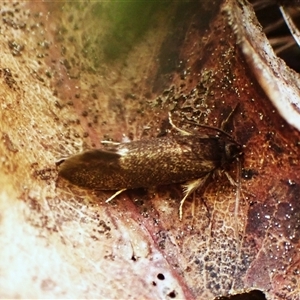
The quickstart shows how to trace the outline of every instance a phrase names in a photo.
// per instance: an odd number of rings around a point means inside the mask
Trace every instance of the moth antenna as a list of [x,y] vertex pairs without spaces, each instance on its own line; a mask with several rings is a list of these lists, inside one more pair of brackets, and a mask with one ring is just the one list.
[[[208,125],[203,124],[199,124],[195,122],[187,120],[186,123],[187,123],[201,127],[211,129],[223,134],[228,137],[232,140],[234,140],[234,139],[229,133],[225,131],[220,128]],[[235,141],[236,144],[240,145],[240,144]]]
[[121,194],[123,191],[128,190],[126,188],[124,189],[122,189],[118,191],[115,193],[105,201],[107,203],[114,199],[117,195]]
[[239,106],[239,103],[237,103],[237,104],[232,110],[229,114],[226,119],[221,122],[221,127],[220,125],[221,131],[222,129],[225,133],[226,131],[224,129],[227,124],[232,117],[233,115],[236,111]]
[[[205,128],[211,129],[223,134],[228,137],[232,140],[234,140],[234,139],[229,133],[224,130],[224,128],[229,121],[233,114],[237,109],[239,105],[239,102],[235,107],[229,114],[225,120],[223,120],[221,124],[221,128],[216,127],[202,124],[198,124],[198,123],[192,121],[186,120],[187,123],[191,124]],[[240,144],[235,141],[235,143],[241,146]]]

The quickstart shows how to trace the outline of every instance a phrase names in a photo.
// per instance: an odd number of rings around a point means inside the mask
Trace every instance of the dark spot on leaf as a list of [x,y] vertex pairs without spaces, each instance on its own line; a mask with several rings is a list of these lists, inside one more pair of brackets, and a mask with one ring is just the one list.
[[175,298],[176,296],[176,292],[174,291],[171,292],[167,295],[171,298]]
[[242,172],[242,178],[246,179],[247,180],[251,180],[253,177],[254,176],[259,174],[256,170],[252,169],[243,169]]
[[131,260],[133,261],[137,261],[137,259],[135,255],[132,255]]
[[252,290],[252,291],[245,293],[238,294],[231,296],[226,297],[224,296],[215,298],[215,300],[266,300],[265,294],[259,290]]

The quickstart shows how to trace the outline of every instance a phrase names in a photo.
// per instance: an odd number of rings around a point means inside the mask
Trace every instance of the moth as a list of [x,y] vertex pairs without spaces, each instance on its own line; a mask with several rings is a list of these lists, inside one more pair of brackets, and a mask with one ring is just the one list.
[[182,219],[182,214],[183,205],[187,197],[197,189],[203,186],[209,177],[229,165],[242,154],[242,146],[235,141],[228,133],[221,129],[204,125],[199,125],[208,128],[215,133],[190,133],[175,126],[169,116],[170,125],[180,133],[176,135],[171,135],[145,140],[141,140],[124,143],[109,143],[105,149],[93,149],[70,157],[59,163],[59,176],[78,186],[89,189],[102,190],[118,190],[113,196],[105,201],[108,202],[123,191],[129,189],[144,188],[179,183],[183,183],[184,195],[180,203],[179,212],[179,218]]

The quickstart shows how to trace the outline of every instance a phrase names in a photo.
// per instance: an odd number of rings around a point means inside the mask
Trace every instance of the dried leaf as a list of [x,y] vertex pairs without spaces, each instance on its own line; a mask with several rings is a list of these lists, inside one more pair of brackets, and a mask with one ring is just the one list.
[[[1,109],[1,126],[4,142],[0,144],[2,156],[1,181],[1,235],[2,249],[0,295],[4,297],[49,297],[148,299],[174,298],[208,299],[260,289],[267,299],[299,299],[299,182],[299,137],[295,107],[292,121],[280,118],[288,115],[281,110],[295,101],[298,75],[292,72],[269,50],[267,42],[257,25],[254,14],[244,1],[227,1],[221,4],[208,2],[141,4],[105,2],[39,3],[3,4],[2,34]],[[170,110],[177,126],[192,131],[203,130],[185,121],[190,120],[218,127],[236,104],[240,104],[229,129],[236,140],[245,146],[240,194],[223,173],[217,174],[204,190],[199,191],[184,204],[183,221],[177,217],[182,191],[180,185],[134,190],[123,193],[108,205],[104,201],[112,194],[101,191],[90,191],[77,188],[57,177],[56,161],[89,148],[102,147],[100,140],[121,141],[124,136],[134,140],[153,138],[170,133],[167,118]],[[13,55],[7,44],[10,40],[27,41],[19,57]],[[238,165],[232,164],[226,171],[234,180],[239,180]],[[16,151],[11,151],[6,142],[5,135]],[[280,105],[269,101],[280,96]],[[27,24],[19,27],[11,24]]]

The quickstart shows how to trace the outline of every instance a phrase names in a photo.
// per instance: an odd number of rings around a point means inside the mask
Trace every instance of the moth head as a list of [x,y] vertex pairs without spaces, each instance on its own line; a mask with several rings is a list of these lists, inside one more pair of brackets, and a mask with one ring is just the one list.
[[230,163],[230,162],[234,161],[237,157],[240,157],[243,153],[242,149],[242,145],[241,145],[236,142],[232,141],[227,141],[229,142],[225,143],[225,158],[226,162]]

